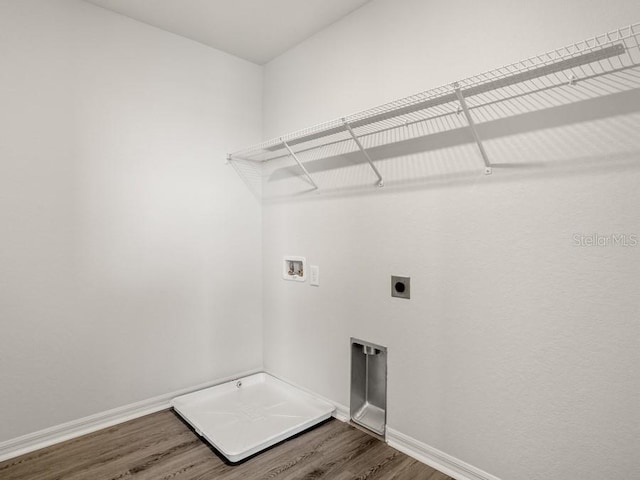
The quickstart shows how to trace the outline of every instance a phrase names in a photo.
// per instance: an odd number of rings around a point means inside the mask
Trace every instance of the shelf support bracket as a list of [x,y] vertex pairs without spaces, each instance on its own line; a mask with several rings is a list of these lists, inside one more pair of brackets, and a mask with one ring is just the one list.
[[366,159],[371,168],[374,172],[378,179],[377,187],[383,187],[384,183],[383,178],[371,159],[368,153],[361,143],[358,137],[356,136],[351,127],[344,118],[342,120],[345,127],[362,153]]
[[304,173],[307,178],[315,190],[317,190],[318,186],[313,179],[307,170],[290,147],[286,141],[281,138],[283,144],[291,156],[295,161]]
[[468,124],[483,160],[485,167],[484,175],[490,175],[492,172],[492,165],[485,150],[481,140],[477,132],[473,118],[472,118],[466,101],[458,84],[454,83],[453,85],[456,96],[465,115]]

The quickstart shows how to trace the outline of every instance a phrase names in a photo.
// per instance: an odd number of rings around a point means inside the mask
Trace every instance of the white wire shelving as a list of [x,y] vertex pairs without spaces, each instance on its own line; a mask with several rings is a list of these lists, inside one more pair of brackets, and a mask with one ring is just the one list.
[[306,179],[312,190],[321,188],[305,165],[318,160],[350,154],[360,154],[370,167],[373,184],[382,187],[384,183],[383,173],[376,166],[372,153],[391,145],[463,127],[469,129],[478,152],[478,164],[486,174],[492,174],[492,162],[484,147],[477,126],[484,123],[543,110],[640,88],[640,22],[586,40],[505,66],[364,111],[281,136],[230,154],[226,159],[238,169],[235,163],[258,164],[280,160],[293,161],[301,177]]

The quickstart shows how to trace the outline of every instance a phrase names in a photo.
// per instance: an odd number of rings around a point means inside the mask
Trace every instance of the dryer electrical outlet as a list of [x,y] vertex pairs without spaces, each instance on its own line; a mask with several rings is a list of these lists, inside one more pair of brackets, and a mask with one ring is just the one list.
[[406,299],[410,299],[410,277],[392,276],[391,279],[391,293],[392,297],[396,297]]

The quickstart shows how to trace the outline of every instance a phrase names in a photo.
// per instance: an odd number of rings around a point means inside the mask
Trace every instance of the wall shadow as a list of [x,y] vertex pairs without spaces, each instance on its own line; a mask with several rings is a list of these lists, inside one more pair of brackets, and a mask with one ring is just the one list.
[[[525,149],[537,152],[540,159],[554,157],[554,161],[525,161],[516,154],[507,159],[489,149],[494,168],[491,181],[514,180],[512,174],[502,179],[501,175],[511,170],[537,176],[578,174],[585,169],[601,168],[603,161],[618,168],[640,168],[640,134],[637,140],[628,142],[624,151],[619,151],[619,141],[608,137],[602,122],[612,122],[610,127],[614,132],[617,128],[612,119],[625,117],[630,130],[640,131],[640,118],[634,114],[640,113],[640,87],[630,90],[476,124],[477,130],[486,147],[511,137],[526,136]],[[483,165],[470,130],[466,126],[366,149],[371,158],[383,171],[386,186],[382,189],[373,188],[374,180],[370,171],[371,182],[343,187],[330,185],[338,170],[353,167],[369,168],[363,155],[359,151],[306,161],[304,165],[311,175],[325,175],[321,187],[313,198],[325,196],[370,194],[392,190],[396,187],[420,188],[474,182],[483,176]],[[563,143],[561,134],[565,127],[600,122],[588,132],[591,141],[600,136],[601,152],[592,156],[565,152],[561,155],[550,153],[549,143]],[[278,167],[262,177],[263,187],[302,176],[298,165]],[[415,168],[418,162],[440,162],[440,168],[430,174],[425,174],[425,168]],[[396,175],[393,164],[414,156],[413,163],[404,168],[401,175]],[[263,196],[263,202],[279,201],[292,197],[289,191],[281,195]],[[550,137],[543,140],[540,136],[529,135],[537,131]],[[305,194],[305,189],[298,194]]]

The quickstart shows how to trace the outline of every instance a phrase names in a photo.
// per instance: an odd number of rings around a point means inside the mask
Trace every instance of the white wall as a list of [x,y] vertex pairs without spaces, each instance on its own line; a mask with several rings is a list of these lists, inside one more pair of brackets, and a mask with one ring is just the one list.
[[195,43],[76,0],[1,0],[0,5],[0,391],[0,441],[54,425],[262,366],[260,243],[260,207],[225,160],[225,152],[260,139],[262,68]]
[[[265,368],[343,404],[349,403],[349,336],[389,346],[388,426],[505,480],[631,478],[637,475],[640,434],[637,407],[640,401],[639,296],[640,247],[580,248],[573,244],[574,233],[640,234],[640,143],[637,138],[640,116],[634,113],[498,138],[486,144],[491,156],[505,166],[486,178],[474,148],[468,145],[430,152],[421,157],[380,163],[383,174],[407,181],[415,174],[419,179],[407,187],[375,189],[373,173],[353,178],[370,186],[364,190],[332,188],[350,175],[349,169],[319,173],[320,193],[265,202],[263,214],[263,244]],[[640,20],[640,5],[633,1],[509,2],[376,0],[265,66],[264,121],[266,138],[275,136],[468,76]],[[281,280],[282,255],[305,255],[309,263],[321,266],[320,288]],[[390,299],[391,274],[412,276],[412,300]],[[459,165],[476,168],[459,177],[452,174]]]

